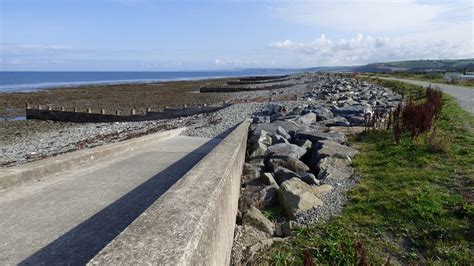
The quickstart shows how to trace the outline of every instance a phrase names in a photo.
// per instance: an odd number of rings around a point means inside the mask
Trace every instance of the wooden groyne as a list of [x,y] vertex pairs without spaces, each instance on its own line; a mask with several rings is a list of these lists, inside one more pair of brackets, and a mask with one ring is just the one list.
[[161,111],[152,111],[148,107],[143,114],[138,114],[136,109],[131,109],[130,112],[126,114],[116,110],[114,114],[109,114],[105,113],[104,109],[100,109],[98,113],[87,107],[86,112],[78,111],[76,107],[71,110],[65,110],[64,106],[55,110],[53,107],[49,106],[43,109],[41,105],[34,109],[27,104],[26,109],[26,119],[46,120],[66,122],[81,123],[117,122],[147,121],[152,120],[169,119],[194,115],[196,114],[209,113],[217,111],[230,105],[224,102],[222,106],[208,106],[190,107],[184,106],[181,108],[166,108]]
[[238,80],[227,81],[226,85],[216,86],[200,87],[200,93],[222,92],[229,92],[250,91],[267,90],[271,90],[283,88],[288,87],[299,84],[303,84],[306,83],[302,80],[300,78],[288,75],[282,76],[261,76],[241,78]]

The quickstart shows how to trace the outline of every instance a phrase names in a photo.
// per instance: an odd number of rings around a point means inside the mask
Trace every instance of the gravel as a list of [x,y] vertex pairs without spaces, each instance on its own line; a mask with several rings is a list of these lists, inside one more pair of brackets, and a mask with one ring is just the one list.
[[12,143],[3,145],[0,148],[1,155],[0,160],[0,166],[7,166],[16,165],[59,154],[87,147],[92,147],[108,143],[111,143],[130,138],[136,136],[158,131],[164,130],[170,127],[159,121],[147,121],[145,122],[137,122],[82,124],[56,131],[32,133],[26,138],[20,138],[16,141]]
[[233,105],[213,113],[205,114],[201,114],[175,119],[138,122],[94,123],[80,124],[55,131],[32,133],[23,138],[18,138],[14,141],[6,144],[2,144],[0,148],[1,155],[0,160],[0,164],[2,167],[22,164],[28,162],[51,156],[84,148],[88,148],[119,141],[151,133],[179,127],[188,127],[182,134],[188,136],[212,138],[217,137],[235,126],[247,118],[250,118],[253,113],[261,111],[265,104],[263,103],[243,103]]
[[261,111],[266,104],[260,103],[244,103],[233,105],[213,113],[200,116],[193,116],[186,119],[193,122],[183,134],[187,136],[212,138],[216,137],[227,131],[246,119],[251,117],[253,113]]
[[337,215],[341,212],[348,200],[346,196],[345,197],[345,192],[354,187],[360,177],[356,176],[349,179],[343,180],[326,180],[329,182],[323,182],[326,184],[330,184],[334,189],[330,192],[320,197],[320,198],[325,204],[315,208],[313,208],[301,214],[296,217],[296,221],[299,225],[304,226],[324,222]]

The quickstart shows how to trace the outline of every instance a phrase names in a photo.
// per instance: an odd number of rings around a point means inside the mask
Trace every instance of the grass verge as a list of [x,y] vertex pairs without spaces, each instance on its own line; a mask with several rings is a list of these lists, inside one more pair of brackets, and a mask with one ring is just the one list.
[[[361,152],[355,159],[354,166],[362,177],[357,186],[348,193],[350,201],[341,214],[327,223],[294,230],[296,235],[288,241],[276,245],[261,256],[261,262],[279,265],[312,265],[309,263],[336,264],[390,264],[395,263],[410,264],[414,263],[441,264],[474,264],[473,248],[474,230],[474,135],[473,131],[474,117],[459,107],[454,99],[445,95],[445,104],[441,115],[436,122],[434,133],[426,134],[412,141],[408,135],[403,135],[400,144],[394,144],[392,133],[387,131],[370,132],[359,136],[353,142]],[[382,81],[383,85],[399,91],[404,91],[407,96],[417,97],[420,87],[394,81]]]

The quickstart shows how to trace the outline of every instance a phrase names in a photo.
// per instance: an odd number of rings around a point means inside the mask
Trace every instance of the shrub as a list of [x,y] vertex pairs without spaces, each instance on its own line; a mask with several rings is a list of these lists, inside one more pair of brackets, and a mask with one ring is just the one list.
[[387,124],[392,125],[395,141],[398,143],[403,132],[409,132],[412,139],[415,138],[422,134],[430,131],[433,127],[434,122],[441,112],[444,102],[443,103],[442,93],[440,90],[429,87],[425,93],[426,101],[422,102],[415,102],[410,99],[404,106],[401,104],[391,113],[390,117],[391,121]]

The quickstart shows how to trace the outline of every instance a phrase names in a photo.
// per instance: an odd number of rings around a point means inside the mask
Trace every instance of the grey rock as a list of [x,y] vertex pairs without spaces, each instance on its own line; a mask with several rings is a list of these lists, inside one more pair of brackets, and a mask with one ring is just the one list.
[[272,136],[272,143],[275,144],[285,143],[289,143],[287,139],[278,134],[276,134]]
[[285,181],[298,176],[296,173],[286,168],[282,167],[277,167],[274,173],[275,181],[280,185]]
[[316,122],[317,118],[316,114],[311,112],[310,112],[306,114],[301,116],[295,120],[296,123],[305,125],[309,125]]
[[317,116],[317,120],[320,121],[331,119],[334,117],[333,113],[327,108],[321,106],[317,106],[312,108],[312,112],[314,112]]
[[307,184],[302,181],[298,178],[292,178],[287,180],[281,184],[278,193],[280,203],[288,217],[295,220],[297,215],[313,208],[323,205],[322,200],[316,196],[311,192],[311,187]]
[[277,134],[288,140],[292,137],[289,134],[283,127],[279,126],[278,126],[276,130],[276,134]]
[[269,123],[271,122],[271,120],[269,116],[257,116],[253,117],[252,123],[256,124]]
[[268,104],[266,108],[267,110],[267,114],[271,115],[280,114],[287,114],[288,112],[288,110],[286,106],[284,105],[273,103],[269,104]]
[[322,159],[326,157],[333,156],[344,159],[348,158],[352,158],[359,152],[352,148],[345,145],[342,145],[336,142],[328,140],[321,140],[316,143],[311,159],[311,165],[316,166],[318,162]]
[[238,207],[241,212],[245,213],[249,208],[254,207],[261,209],[271,206],[273,206],[278,203],[278,188],[275,186],[267,186],[263,184],[259,178],[248,183],[245,187],[241,189],[241,194],[239,198],[239,203]]
[[265,185],[268,185],[273,186],[277,188],[279,188],[278,184],[277,183],[274,178],[273,174],[268,172],[266,172],[262,174],[261,173],[260,178]]
[[347,179],[352,177],[354,173],[354,169],[351,166],[350,160],[346,159],[339,158],[335,156],[329,156],[321,159],[317,165],[318,170],[319,168],[318,177],[320,179],[332,179],[334,180]]
[[306,183],[310,185],[319,185],[320,183],[320,182],[316,177],[314,174],[310,173],[297,173],[299,178]]
[[349,126],[351,124],[346,118],[338,116],[328,120],[324,121],[324,125],[329,127],[338,126]]
[[260,143],[265,145],[268,146],[272,145],[272,133],[269,132],[264,130],[260,130],[260,131],[254,133],[256,134],[252,134],[249,140],[249,141],[251,144]]
[[338,115],[344,116],[353,115],[363,115],[368,113],[372,113],[372,108],[368,105],[353,105],[351,106],[346,106],[337,108],[333,108],[332,112]]
[[254,176],[256,178],[258,178],[260,175],[260,169],[254,165],[248,163],[244,163],[243,170],[243,175],[247,175]]
[[295,136],[297,139],[304,140],[309,140],[314,143],[320,140],[329,140],[334,141],[339,143],[343,143],[347,142],[347,138],[343,133],[337,132],[322,132],[318,130],[311,130],[313,131],[297,132]]
[[257,195],[255,203],[253,206],[263,209],[269,207],[274,206],[279,203],[278,202],[278,193],[279,187],[277,184],[273,184],[265,187],[257,193]]
[[366,121],[366,117],[362,116],[350,115],[351,116],[346,116],[347,121],[352,125],[355,126],[361,126],[365,125]]
[[299,160],[292,157],[278,157],[276,158],[272,158],[268,159],[267,166],[269,170],[274,171],[279,167],[283,167],[288,169],[294,172],[306,172],[310,169],[306,164]]
[[313,144],[312,143],[310,140],[304,139],[298,139],[296,143],[299,146],[306,149],[307,151],[312,149]]
[[250,207],[244,215],[242,221],[244,225],[250,225],[260,230],[266,234],[270,236],[272,236],[274,232],[275,228],[274,224],[263,215],[260,211],[260,210],[254,207]]
[[307,151],[303,148],[293,144],[281,143],[269,146],[266,153],[267,156],[283,156],[292,157],[298,159],[300,159]]
[[264,144],[260,142],[258,142],[254,144],[249,148],[248,158],[254,158],[261,157],[265,155],[267,151],[267,146]]
[[248,163],[255,166],[256,167],[261,169],[265,167],[264,160],[264,158],[262,157],[256,157],[250,158],[249,156],[249,160],[248,158],[247,163]]
[[250,126],[250,130],[253,134],[251,135],[258,134],[263,130],[269,132],[273,134],[277,134],[278,133],[277,129],[279,128],[277,127],[282,127],[285,131],[289,133],[291,131],[298,131],[300,127],[294,122],[286,120],[278,120],[268,124],[253,124]]

